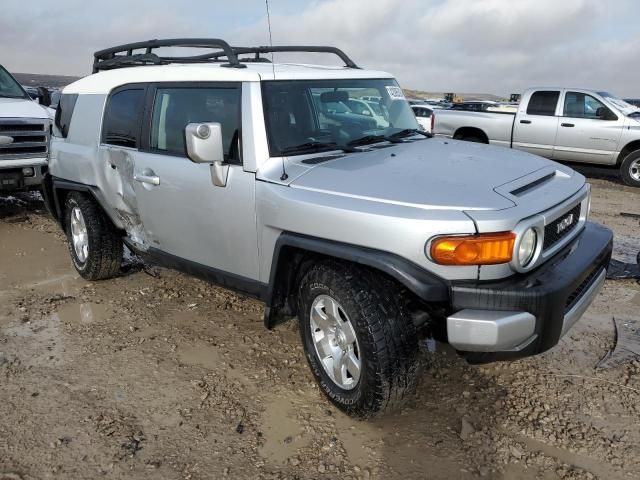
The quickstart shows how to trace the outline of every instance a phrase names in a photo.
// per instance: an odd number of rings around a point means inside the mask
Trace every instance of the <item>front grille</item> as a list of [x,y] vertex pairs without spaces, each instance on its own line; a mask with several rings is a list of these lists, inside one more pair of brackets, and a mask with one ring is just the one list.
[[580,220],[581,204],[578,204],[572,209],[545,226],[545,232],[544,237],[543,250],[546,250],[552,247],[562,239],[572,232],[577,226]]
[[40,156],[44,156],[47,154],[49,137],[48,133],[47,122],[42,119],[0,119],[0,137],[9,137],[10,140],[7,144],[6,138],[0,139],[5,141],[0,141],[0,160],[16,159]]
[[594,279],[601,271],[601,269],[594,269],[583,281],[567,298],[565,304],[565,313],[567,313],[578,301],[582,296],[584,292],[591,284]]

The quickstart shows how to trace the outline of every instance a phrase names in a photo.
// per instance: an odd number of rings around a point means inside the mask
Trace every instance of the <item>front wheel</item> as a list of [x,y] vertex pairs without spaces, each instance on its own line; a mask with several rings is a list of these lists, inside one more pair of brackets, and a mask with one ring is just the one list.
[[620,171],[623,182],[627,185],[635,187],[640,187],[640,150],[636,150],[625,157],[620,167]]
[[418,343],[415,328],[406,306],[403,293],[393,281],[371,270],[327,261],[314,266],[304,275],[299,288],[299,307],[300,333],[309,365],[322,390],[336,406],[354,417],[368,418],[397,408],[415,388],[418,375]]

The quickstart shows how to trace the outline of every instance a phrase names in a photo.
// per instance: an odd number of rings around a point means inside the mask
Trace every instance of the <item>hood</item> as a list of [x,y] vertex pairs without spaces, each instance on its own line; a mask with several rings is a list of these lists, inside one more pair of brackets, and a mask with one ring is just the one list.
[[31,100],[27,99],[3,98],[0,97],[0,118],[49,118],[49,116],[43,107]]
[[473,210],[499,210],[516,206],[517,197],[510,198],[495,191],[497,187],[513,182],[538,170],[555,165],[552,161],[531,154],[505,148],[438,138],[431,138],[393,145],[361,153],[349,154],[317,165],[291,182],[292,187],[388,203],[432,209]]

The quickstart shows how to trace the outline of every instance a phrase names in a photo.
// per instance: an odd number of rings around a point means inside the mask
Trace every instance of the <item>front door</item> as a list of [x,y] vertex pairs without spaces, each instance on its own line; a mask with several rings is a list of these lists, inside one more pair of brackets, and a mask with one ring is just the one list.
[[615,152],[623,129],[624,117],[619,116],[614,113],[600,101],[591,95],[581,92],[567,91],[564,96],[563,109],[563,115],[560,120],[554,153],[554,158],[558,160],[608,164],[613,162]]
[[[240,161],[241,84],[196,84],[183,83],[179,84],[156,84],[148,87],[141,142],[143,149],[134,153],[134,187],[140,216],[148,243],[154,248],[179,258],[249,279],[258,279],[258,261],[255,207],[255,174],[244,170]],[[218,122],[222,125],[225,159],[230,165],[226,187],[213,185],[210,165],[193,163],[187,156],[185,142],[185,126],[195,122]]]

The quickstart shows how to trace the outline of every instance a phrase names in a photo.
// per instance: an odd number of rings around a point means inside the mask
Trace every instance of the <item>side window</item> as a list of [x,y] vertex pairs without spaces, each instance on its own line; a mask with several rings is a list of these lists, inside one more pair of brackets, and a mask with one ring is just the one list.
[[140,147],[139,136],[144,100],[144,94],[145,90],[141,88],[134,88],[119,91],[114,94],[110,95],[107,101],[103,123],[102,138],[102,142],[111,145],[133,148]]
[[608,120],[616,120],[617,116],[600,101],[588,94],[577,92],[567,92],[565,96],[564,107],[564,116],[575,118],[582,118]]
[[536,91],[531,95],[527,109],[527,114],[532,115],[554,116],[560,93],[559,91]]
[[55,136],[66,138],[68,135],[72,116],[78,96],[77,94],[63,94],[60,98],[56,111],[54,123],[55,127],[53,130]]
[[192,87],[179,87],[177,88],[160,88],[156,90],[153,109],[151,129],[150,148],[179,156],[186,156],[186,149],[184,129],[189,123],[208,122],[216,122],[221,123],[225,160],[239,160],[240,104],[241,93],[238,87],[220,88]]

